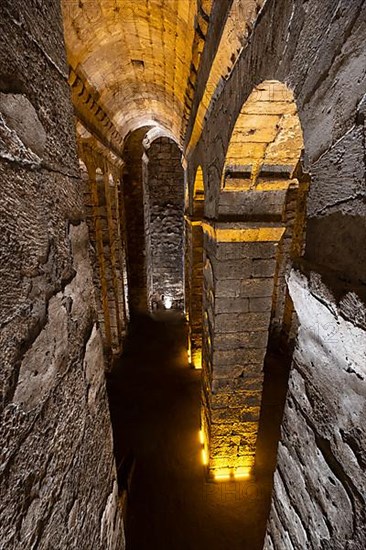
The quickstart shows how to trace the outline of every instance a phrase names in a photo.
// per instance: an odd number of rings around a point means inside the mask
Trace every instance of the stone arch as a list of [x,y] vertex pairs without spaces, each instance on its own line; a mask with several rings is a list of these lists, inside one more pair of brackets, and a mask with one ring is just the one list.
[[[254,88],[252,92],[243,105],[234,127],[227,150],[222,178],[222,186],[223,190],[250,188],[260,183],[260,179],[270,171],[272,177],[291,177],[294,173],[303,149],[303,138],[301,125],[293,92],[284,84],[276,80],[266,80]],[[239,174],[241,178],[234,178]]]
[[143,145],[145,150],[149,149],[154,141],[160,138],[168,138],[176,143],[178,147],[180,147],[179,143],[175,137],[173,133],[163,127],[156,125],[149,129],[146,134],[143,140]]
[[302,255],[304,238],[306,197],[310,178],[304,176],[301,166],[304,144],[302,128],[293,91],[284,83],[273,79],[264,81],[255,87],[243,105],[235,123],[228,146],[222,173],[218,216],[249,222],[267,221],[284,227],[284,232],[277,246],[275,271],[258,258],[257,267],[251,276],[274,277],[273,300],[271,318],[271,333],[279,338],[288,340],[294,333],[292,304],[286,286],[285,275],[290,261]]
[[[263,379],[263,365],[269,344],[278,335],[287,342],[292,324],[293,310],[286,283],[285,275],[289,260],[302,252],[307,182],[303,180],[300,160],[303,148],[302,130],[293,93],[284,83],[268,79],[255,87],[241,108],[230,138],[220,178],[221,183],[216,219],[203,221],[204,239],[204,254],[212,267],[214,284],[210,288],[206,280],[203,299],[203,333],[202,350],[203,380],[210,380],[210,385],[203,384],[203,407],[202,418],[207,418],[202,428],[209,442],[208,466],[210,475],[218,479],[249,476],[256,463],[257,438],[262,399]],[[236,403],[229,415],[235,428],[227,424],[226,410],[227,402]],[[212,333],[209,337],[207,325]]]
[[195,177],[193,188],[193,216],[198,216],[203,217],[204,211],[205,188],[204,181],[204,176],[203,171],[201,166],[198,166]]
[[185,310],[188,321],[188,356],[190,365],[196,369],[202,369],[202,301],[204,261],[203,254],[203,237],[202,224],[204,216],[205,183],[203,170],[201,164],[196,168],[195,178],[191,190],[191,207],[185,218]]
[[[299,537],[299,529],[288,520],[287,511],[295,504],[301,511],[299,518],[303,523],[308,544],[317,544],[319,532],[307,526],[317,524],[319,514],[310,503],[304,505],[304,493],[298,490],[299,486],[308,487],[315,474],[320,486],[325,486],[329,479],[323,469],[325,440],[328,464],[336,463],[347,476],[359,475],[347,459],[347,442],[339,438],[339,421],[343,422],[348,433],[361,433],[364,419],[354,411],[354,380],[347,379],[341,366],[350,359],[345,349],[337,348],[332,337],[322,334],[318,322],[318,311],[331,312],[329,327],[336,327],[338,342],[348,341],[339,325],[340,317],[347,318],[353,331],[364,312],[364,289],[358,283],[365,260],[364,246],[359,244],[365,233],[365,212],[359,191],[364,175],[364,121],[366,80],[362,70],[365,53],[361,46],[365,36],[365,27],[353,24],[365,15],[366,6],[360,2],[351,3],[348,10],[331,9],[330,4],[315,3],[306,11],[302,3],[287,4],[286,14],[281,4],[267,1],[254,29],[249,48],[244,48],[227,82],[208,116],[201,140],[192,156],[194,163],[204,157],[208,165],[215,164],[222,174],[225,157],[216,139],[219,130],[227,145],[238,114],[254,85],[269,76],[286,80],[295,91],[305,141],[304,170],[311,175],[311,184],[307,199],[305,258],[290,275],[289,284],[296,310],[301,314],[305,309],[309,324],[300,319],[300,329],[293,360],[282,427],[281,444],[278,454],[271,514],[265,548],[282,547],[285,539],[300,547],[306,544]],[[341,547],[351,540],[355,544],[364,537],[364,521],[358,507],[357,488],[349,492],[355,509],[346,511],[339,508],[328,522],[331,528],[324,538],[324,545],[336,539]],[[209,178],[209,194],[214,196],[215,203],[211,210],[213,216],[217,215],[220,187],[218,180]],[[326,499],[337,500],[337,487],[328,487]],[[346,523],[354,526],[354,533],[346,535],[343,527]],[[312,396],[304,416],[304,395]],[[315,433],[304,445],[303,433]],[[354,353],[354,364],[359,368],[361,363]],[[290,489],[284,497],[283,484]],[[352,55],[343,55],[344,51],[352,51]],[[314,456],[310,462],[302,457]]]

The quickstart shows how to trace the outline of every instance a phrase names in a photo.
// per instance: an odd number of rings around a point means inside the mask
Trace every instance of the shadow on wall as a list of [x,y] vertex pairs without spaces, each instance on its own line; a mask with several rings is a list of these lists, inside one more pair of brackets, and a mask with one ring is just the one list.
[[[334,275],[338,274],[343,281],[366,285],[365,262],[362,252],[365,248],[366,236],[366,230],[365,217],[361,215],[354,215],[340,212],[336,212],[320,217],[308,218],[307,223],[307,235],[306,256],[310,258],[315,258],[319,268],[323,267],[329,270],[329,265],[334,271]],[[339,294],[335,286],[333,289],[336,295]],[[366,290],[364,290],[363,297],[366,297]],[[359,251],[359,254],[355,255],[355,251]]]

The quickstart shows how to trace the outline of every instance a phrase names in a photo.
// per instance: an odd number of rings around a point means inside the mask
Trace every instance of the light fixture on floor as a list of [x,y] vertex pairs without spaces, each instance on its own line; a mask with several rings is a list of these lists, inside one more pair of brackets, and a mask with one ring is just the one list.
[[165,309],[170,310],[172,307],[173,301],[171,297],[169,296],[165,296],[164,299],[164,305]]

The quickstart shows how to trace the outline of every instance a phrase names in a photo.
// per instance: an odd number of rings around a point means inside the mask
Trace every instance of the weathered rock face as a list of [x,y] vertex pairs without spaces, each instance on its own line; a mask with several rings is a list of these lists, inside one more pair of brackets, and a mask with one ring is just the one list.
[[111,362],[110,358],[121,354],[128,323],[128,297],[126,265],[125,212],[121,188],[122,166],[122,160],[114,155],[99,142],[89,134],[83,140],[80,136],[80,124],[78,149],[82,174],[84,197],[84,208],[89,232],[90,246],[90,255],[93,271],[93,280],[97,305],[99,327],[101,328],[108,366]]
[[146,255],[146,247],[144,217],[142,160],[143,150],[142,141],[148,129],[149,128],[145,127],[134,132],[126,141],[124,156],[126,162],[125,173],[123,179],[123,188],[125,205],[126,219],[127,252],[128,270],[129,303],[132,311],[147,311]]
[[[203,324],[200,299],[192,317],[191,346],[200,358],[202,326],[206,406],[203,429],[218,456],[218,469],[248,475],[255,464],[256,433],[262,394],[262,364],[273,319],[281,321],[291,301],[284,285],[287,259],[302,255],[303,216],[295,217],[295,188],[285,198],[269,189],[257,202],[253,188],[222,195],[225,163],[232,134],[247,98],[269,80],[291,88],[290,113],[298,113],[304,140],[301,174],[304,185],[301,208],[309,182],[305,260],[289,279],[289,289],[297,314],[299,327],[280,442],[266,549],[362,549],[366,546],[365,487],[365,307],[365,192],[366,4],[364,0],[317,0],[217,1],[181,2],[171,3],[160,0],[152,10],[130,1],[124,14],[119,2],[64,3],[73,96],[78,115],[91,133],[118,156],[125,145],[126,167],[124,182],[131,308],[147,310],[148,298],[169,296],[182,301],[183,180],[178,152],[167,139],[155,141],[149,151],[148,180],[144,194],[142,163],[143,137],[154,120],[181,141],[186,128],[187,180],[192,186],[198,166],[203,166],[205,210],[194,211],[187,239],[190,302],[205,287]],[[1,333],[2,367],[1,439],[3,443],[0,546],[7,548],[45,548],[118,549],[124,547],[105,385],[101,334],[96,319],[87,230],[82,205],[83,192],[77,160],[59,3],[48,0],[24,3],[1,2],[0,35],[0,232]],[[121,271],[125,261],[115,270],[113,229],[117,226],[117,207],[110,200],[108,169],[95,165],[92,188],[98,195],[91,218],[104,218],[98,238],[102,257],[110,264],[100,281],[100,320],[110,313],[110,345],[117,352],[127,318],[122,313]],[[242,170],[254,156],[247,147],[272,143],[270,159],[280,158],[294,136],[287,115],[269,128],[268,100],[237,129],[245,134],[231,162]],[[260,232],[239,241],[253,227],[230,227],[238,217],[248,215],[294,230],[296,247],[281,243],[275,257],[275,237],[261,243]],[[115,55],[115,45],[123,46],[134,43],[138,57]],[[279,138],[281,124],[291,130],[291,140]],[[258,114],[264,116],[261,134]],[[257,169],[267,156],[259,155]]]
[[[299,337],[294,360],[279,452],[267,547],[282,550],[289,548],[364,548],[366,539],[364,508],[365,413],[361,403],[364,396],[365,359],[361,352],[364,340],[364,310],[359,301],[365,300],[365,225],[365,135],[364,122],[366,83],[365,70],[365,26],[366,4],[360,0],[334,3],[330,0],[304,2],[267,0],[253,30],[249,44],[240,54],[230,76],[220,90],[206,118],[201,137],[189,159],[188,180],[192,183],[198,166],[202,166],[207,186],[205,194],[205,216],[214,219],[220,215],[220,188],[230,139],[240,112],[255,86],[269,79],[275,79],[287,85],[294,93],[304,138],[303,169],[311,181],[307,204],[305,257],[313,273],[321,273],[324,289],[320,296],[305,279],[290,278],[290,290],[300,322]],[[327,330],[337,327],[338,343],[331,342]],[[317,321],[324,330],[313,328]]]
[[184,220],[183,216],[184,202],[184,175],[181,163],[181,153],[175,142],[165,136],[155,140],[147,151],[148,161],[145,170],[144,193],[145,219],[145,234],[147,245],[147,276],[150,307],[166,307],[183,308],[183,242]]
[[265,549],[322,548],[339,550],[364,548],[366,539],[365,494],[365,467],[366,417],[365,406],[366,388],[365,379],[366,339],[365,326],[354,326],[355,316],[348,318],[348,312],[351,304],[365,320],[365,310],[353,294],[346,296],[338,308],[325,287],[316,278],[310,284],[305,276],[293,271],[289,279],[289,288],[299,320],[299,332],[293,362],[278,454],[278,466],[275,474],[272,506]]
[[46,548],[115,549],[124,547],[123,530],[119,508],[108,405],[106,397],[101,336],[96,324],[92,277],[88,250],[89,242],[81,201],[82,194],[76,155],[75,132],[67,79],[59,7],[57,3],[18,5],[6,2],[1,4],[0,31],[0,103],[1,125],[0,146],[1,214],[0,275],[2,300],[0,309],[1,381],[1,438],[3,454],[1,464],[1,548]]

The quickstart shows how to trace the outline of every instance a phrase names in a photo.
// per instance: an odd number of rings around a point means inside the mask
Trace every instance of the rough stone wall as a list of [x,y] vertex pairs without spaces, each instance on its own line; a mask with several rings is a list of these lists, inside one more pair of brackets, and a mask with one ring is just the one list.
[[147,259],[147,278],[150,283],[149,288],[149,302],[153,307],[164,307],[164,298],[171,298],[173,308],[183,308],[183,261],[184,209],[184,174],[181,162],[181,152],[174,140],[164,137],[155,140],[147,151],[148,163],[146,172],[145,191],[146,212],[149,217],[146,237],[149,242],[149,255]]
[[[124,225],[124,218],[121,214],[120,194],[121,166],[117,165],[118,159],[114,159],[115,163],[108,162],[107,151],[96,140],[88,139],[92,143],[96,143],[94,147],[84,144],[79,140],[79,155],[83,158],[84,168],[82,172],[84,196],[84,205],[89,231],[91,247],[91,256],[93,271],[93,279],[96,292],[99,325],[102,331],[106,355],[119,355],[122,351],[124,339],[127,331],[128,314],[127,299],[126,247]],[[98,153],[97,145],[103,151]]]
[[127,140],[124,151],[125,167],[123,181],[123,188],[126,218],[127,253],[128,273],[129,302],[132,314],[135,311],[147,311],[147,292],[146,249],[143,192],[142,159],[144,150],[142,143],[143,138],[149,128],[143,128],[133,133]]
[[[290,378],[287,401],[278,453],[278,465],[274,479],[274,495],[265,546],[266,550],[281,549],[320,548],[336,550],[365,548],[366,539],[365,494],[365,456],[366,338],[365,309],[353,293],[346,295],[338,306],[318,275],[311,274],[310,279],[293,270],[289,279],[289,287],[300,325]],[[355,326],[355,319],[353,315],[349,318],[349,309],[359,312],[360,326]]]
[[202,306],[203,284],[203,241],[202,220],[195,220],[187,216],[185,228],[185,306],[188,317],[188,338],[189,360],[192,366],[196,368],[201,368],[202,364]]
[[94,297],[88,247],[88,233],[82,208],[82,190],[76,152],[74,121],[68,86],[59,3],[25,3],[5,1],[0,6],[0,144],[1,216],[0,275],[2,300],[0,309],[1,381],[1,438],[2,446],[0,515],[1,531],[0,547],[8,549],[52,548],[115,549],[124,547],[122,522],[119,510],[110,421],[105,386],[101,335],[96,325]]
[[184,257],[185,279],[185,310],[188,322],[188,354],[190,364],[195,368],[202,368],[202,333],[203,319],[202,315],[203,279],[203,232],[202,225],[204,213],[204,182],[202,169],[199,167],[197,170],[193,187],[193,197],[189,193],[189,185],[187,184],[186,191],[185,234],[185,253]]
[[[336,311],[350,287],[364,303],[366,250],[360,241],[365,242],[365,143],[364,116],[366,85],[365,64],[366,6],[363,0],[333,2],[313,0],[306,2],[268,0],[257,21],[249,44],[242,52],[228,80],[218,93],[205,124],[201,139],[189,160],[188,181],[192,180],[198,165],[202,165],[208,184],[205,196],[205,216],[214,218],[218,215],[220,186],[226,153],[232,131],[243,104],[255,86],[266,79],[275,79],[287,84],[294,92],[304,136],[304,171],[310,175],[311,182],[308,200],[305,258],[312,263],[312,270],[321,274],[325,286],[334,296],[325,302],[325,309],[332,312],[337,325],[345,325]],[[332,348],[323,332],[315,334],[304,317],[300,320],[299,339],[293,365],[282,439],[280,444],[269,536],[274,548],[364,548],[366,539],[364,521],[360,514],[362,501],[360,471],[364,469],[363,458],[366,447],[364,436],[365,417],[359,406],[359,396],[364,395],[364,375],[361,371],[359,355],[353,344],[362,315],[356,299],[346,302],[347,331],[340,336],[344,344]],[[314,298],[308,286],[304,285],[301,301],[308,304],[307,315],[314,316],[324,299]],[[293,468],[284,481],[280,476],[287,468]],[[284,498],[288,505],[281,508],[280,503]]]
[[282,221],[286,229],[283,238],[279,244],[277,254],[276,270],[274,275],[275,279],[271,318],[271,344],[273,347],[281,343],[286,345],[295,338],[294,332],[296,329],[296,319],[294,315],[293,305],[288,290],[286,280],[286,276],[293,260],[298,258],[303,254],[305,230],[306,201],[308,193],[308,185],[306,181],[302,181],[294,180],[287,190],[286,197],[283,207]]
[[[217,224],[215,233],[204,226],[205,235],[204,246],[205,253],[203,315],[203,427],[209,446],[209,470],[216,476],[228,476],[249,475],[254,465],[254,461],[262,395],[263,377],[263,364],[268,339],[276,263],[277,242],[274,235],[259,243],[261,228],[243,228],[240,241],[238,227],[228,228],[226,224]],[[228,237],[230,231],[233,236],[230,242]]]

